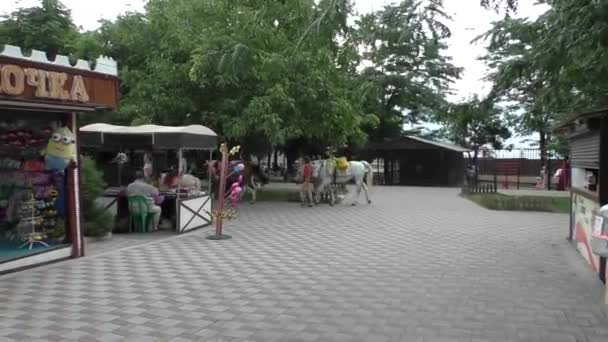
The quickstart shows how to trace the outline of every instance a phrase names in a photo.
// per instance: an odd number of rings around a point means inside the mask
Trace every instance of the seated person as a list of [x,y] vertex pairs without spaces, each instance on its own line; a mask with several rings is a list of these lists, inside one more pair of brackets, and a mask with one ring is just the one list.
[[181,178],[178,174],[176,170],[174,168],[170,168],[166,170],[161,178],[161,185],[167,188],[177,187],[179,185]]
[[159,193],[158,189],[151,185],[146,183],[144,179],[144,173],[141,171],[136,171],[135,177],[136,177],[135,181],[127,186],[126,192],[127,196],[141,196],[145,197],[148,203],[148,211],[152,216],[153,219],[151,220],[149,230],[154,231],[158,230],[158,227],[161,216],[161,206],[156,205],[155,201]]

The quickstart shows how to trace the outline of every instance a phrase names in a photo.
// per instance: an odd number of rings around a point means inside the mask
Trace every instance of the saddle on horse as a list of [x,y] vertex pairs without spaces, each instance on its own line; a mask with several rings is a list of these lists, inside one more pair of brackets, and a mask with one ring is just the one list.
[[333,158],[333,171],[334,169],[333,176],[333,183],[336,183],[336,180],[338,176],[346,176],[347,174],[347,170],[349,166],[349,164],[346,157],[340,157],[338,158]]

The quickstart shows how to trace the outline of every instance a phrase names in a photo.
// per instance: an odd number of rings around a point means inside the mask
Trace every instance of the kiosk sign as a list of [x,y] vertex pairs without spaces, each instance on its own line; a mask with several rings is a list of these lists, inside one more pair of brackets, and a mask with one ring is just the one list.
[[[87,91],[83,77],[80,75],[74,75],[63,72],[48,71],[36,68],[26,68],[12,64],[0,65],[0,94],[4,94],[12,96],[22,96],[32,92],[35,98],[85,103],[89,102],[90,98]],[[26,92],[27,88],[31,88],[32,91]]]

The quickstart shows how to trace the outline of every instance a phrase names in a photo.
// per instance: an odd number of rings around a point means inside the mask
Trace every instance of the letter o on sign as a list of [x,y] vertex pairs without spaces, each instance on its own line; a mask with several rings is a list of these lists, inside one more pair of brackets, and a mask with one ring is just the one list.
[[1,73],[2,89],[4,93],[11,95],[21,95],[24,91],[24,74],[23,69],[17,66],[13,65],[6,65],[2,68]]

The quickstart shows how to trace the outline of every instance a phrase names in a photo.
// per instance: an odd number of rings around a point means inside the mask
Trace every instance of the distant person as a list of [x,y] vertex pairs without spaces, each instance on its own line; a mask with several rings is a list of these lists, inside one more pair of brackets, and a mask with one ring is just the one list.
[[144,162],[143,171],[144,177],[147,182],[151,182],[153,178],[153,159],[150,153],[145,153],[144,156]]
[[569,158],[566,156],[560,168],[561,172],[559,173],[558,180],[557,190],[562,191],[567,190],[570,186],[570,169]]
[[144,175],[143,171],[136,171],[135,177],[136,177],[135,181],[127,186],[126,192],[127,196],[140,196],[145,197],[147,202],[148,208],[148,213],[153,217],[152,221],[148,224],[150,225],[149,230],[154,231],[158,230],[158,226],[160,221],[161,215],[161,207],[156,204],[156,200],[159,195],[158,189],[151,185],[145,182]]
[[309,207],[313,207],[313,196],[312,192],[313,188],[312,179],[313,172],[311,162],[309,157],[305,157],[304,160],[303,171],[302,176],[303,174],[303,181],[300,194],[302,203],[302,206],[308,205]]
[[179,174],[178,175],[178,170],[174,167],[170,167],[169,169],[165,170],[164,175],[161,179],[161,185],[168,188],[173,188],[178,186],[180,182],[181,178]]

